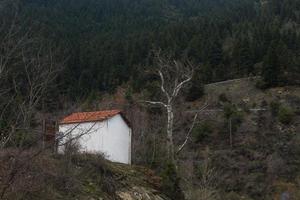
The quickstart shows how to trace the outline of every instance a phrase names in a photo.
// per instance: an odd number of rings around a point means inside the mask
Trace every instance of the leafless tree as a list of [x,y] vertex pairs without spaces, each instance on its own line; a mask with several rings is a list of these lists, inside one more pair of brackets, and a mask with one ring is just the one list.
[[[30,158],[26,160],[18,158],[24,153],[24,138],[29,135],[35,135],[37,140],[42,138],[42,132],[34,129],[32,125],[33,115],[41,101],[56,78],[64,65],[64,59],[58,59],[59,50],[46,42],[38,34],[37,28],[33,32],[33,27],[28,24],[26,20],[21,17],[17,4],[13,1],[3,1],[0,1],[0,153],[7,151],[8,146],[14,149],[15,157],[12,163],[6,171],[6,178],[0,177],[0,200],[5,197],[6,192],[17,177],[23,162],[30,162]],[[42,151],[38,148],[31,157],[38,155]]]
[[11,140],[15,133],[21,130],[28,132],[34,111],[47,91],[49,87],[57,77],[59,73],[63,68],[64,60],[58,61],[57,57],[58,53],[58,49],[47,43],[38,35],[38,31],[33,31],[33,26],[28,25],[27,21],[21,17],[17,3],[6,1],[1,1],[0,4],[1,19],[0,24],[0,98],[0,126],[2,121],[6,121],[6,127],[1,127],[0,134],[0,149],[6,146]]
[[177,151],[174,148],[173,134],[174,130],[174,109],[175,101],[178,97],[182,89],[192,80],[194,71],[194,66],[189,60],[181,61],[175,60],[168,57],[164,57],[160,55],[160,52],[156,52],[155,56],[157,68],[156,72],[160,79],[160,89],[162,93],[163,98],[159,101],[144,101],[148,104],[161,106],[165,109],[167,116],[167,154],[170,161],[174,162],[175,158],[175,155],[179,153],[185,146],[190,136],[191,131],[195,124],[196,119],[197,121],[198,114],[195,115],[193,122],[184,142]]
[[201,163],[198,167],[198,173],[199,179],[197,182],[196,186],[191,193],[189,198],[187,199],[196,200],[217,200],[221,199],[218,191],[219,181],[218,177],[220,176],[220,171],[217,170],[213,165],[210,156],[210,151],[208,147],[206,147],[206,148],[203,152],[203,159]]

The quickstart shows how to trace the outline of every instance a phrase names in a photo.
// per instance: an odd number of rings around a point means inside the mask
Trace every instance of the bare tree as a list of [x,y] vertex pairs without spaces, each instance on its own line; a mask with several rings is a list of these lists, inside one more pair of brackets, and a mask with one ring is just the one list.
[[220,196],[218,189],[219,185],[219,181],[220,171],[216,169],[213,165],[210,155],[210,150],[207,146],[203,152],[203,158],[202,162],[198,164],[197,173],[198,179],[196,183],[196,188],[194,184],[193,186],[189,196],[191,196],[186,199],[197,200],[217,200],[221,199]]
[[[19,11],[17,3],[13,1],[1,1],[0,4],[0,150],[2,154],[8,151],[7,147],[13,148],[16,153],[13,162],[6,171],[6,178],[1,177],[0,192],[0,199],[4,198],[6,193],[17,178],[21,168],[26,162],[30,162],[31,159],[24,160],[20,159],[25,151],[24,144],[25,137],[35,135],[36,142],[42,139],[42,132],[35,129],[31,124],[36,110],[42,99],[48,91],[49,87],[53,85],[53,82],[57,77],[59,73],[63,68],[64,64],[64,59],[58,59],[59,50],[46,42],[38,35],[38,29],[33,30],[33,26],[27,23],[26,19],[22,17]],[[32,158],[41,153],[41,148],[32,153]]]
[[190,136],[191,130],[193,129],[196,119],[197,121],[198,114],[195,115],[193,122],[190,129],[187,134],[186,139],[182,145],[181,144],[178,150],[174,149],[173,133],[174,131],[174,109],[175,101],[178,97],[182,89],[192,80],[194,71],[194,66],[189,60],[183,61],[174,60],[168,57],[162,57],[159,52],[155,55],[157,68],[156,72],[160,79],[160,89],[162,93],[163,98],[159,101],[144,101],[147,103],[154,105],[162,106],[165,110],[167,115],[167,154],[169,159],[173,162],[175,159],[175,155],[181,151],[185,146]]
[[33,28],[20,14],[17,3],[10,1],[0,1],[0,18],[1,16],[0,25],[0,149],[4,147],[9,143],[16,132],[22,131],[24,132],[29,131],[31,121],[35,110],[48,90],[50,85],[53,86],[53,82],[57,77],[59,73],[63,68],[64,63],[64,59],[58,60],[57,58],[59,54],[58,49],[47,43],[38,35],[38,31]]

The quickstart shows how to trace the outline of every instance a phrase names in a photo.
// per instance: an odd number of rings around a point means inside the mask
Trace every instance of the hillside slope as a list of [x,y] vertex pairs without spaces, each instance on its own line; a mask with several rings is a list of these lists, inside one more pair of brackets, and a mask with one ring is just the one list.
[[[262,74],[272,71],[268,75],[275,75],[275,79],[280,78],[280,83],[287,78],[289,80],[299,76],[299,72],[295,73],[299,64],[299,10],[300,6],[299,1],[291,0],[282,1],[278,0],[261,1],[257,0],[143,0],[88,0],[84,1],[76,0],[54,0],[50,1],[32,0],[25,0],[20,6],[24,12],[20,18],[26,22],[33,21],[35,25],[35,32],[44,36],[46,40],[60,47],[67,52],[62,56],[69,58],[60,81],[62,87],[51,92],[65,92],[72,97],[87,95],[94,91],[112,92],[117,87],[129,81],[138,92],[145,81],[151,81],[144,74],[144,66],[151,67],[153,50],[160,49],[164,52],[173,54],[178,59],[187,57],[201,67],[196,70],[197,76],[206,75],[201,78],[207,83],[216,81],[242,77],[252,74]],[[290,72],[288,77],[276,77],[283,72]],[[13,9],[4,7],[5,13]],[[275,70],[274,63],[279,66]],[[261,66],[262,61],[265,65]]]
[[18,152],[10,150],[5,152],[2,151],[0,157],[1,162],[0,171],[0,191],[2,192],[9,182],[9,186],[4,193],[3,199],[26,200],[36,200],[40,199],[47,200],[59,199],[64,200],[72,199],[83,200],[137,200],[141,199],[152,200],[169,200],[160,191],[160,178],[154,175],[152,171],[146,168],[115,163],[104,160],[100,155],[71,155],[62,156],[46,154],[35,156],[35,151]]
[[[181,157],[183,163],[182,170],[182,177],[189,177],[184,188],[189,193],[203,194],[199,190],[203,188],[214,191],[221,195],[222,199],[231,200],[235,199],[266,200],[278,200],[287,195],[292,199],[299,199],[300,183],[300,115],[300,90],[299,86],[277,87],[265,90],[255,88],[256,81],[248,78],[228,81],[205,86],[206,95],[205,99],[209,99],[209,108],[201,113],[200,119],[193,131],[193,139]],[[194,102],[189,105],[191,113],[198,112],[196,108],[200,106],[201,102]],[[209,174],[207,185],[202,182],[206,171],[214,174]],[[195,185],[192,192],[189,191],[192,182]]]
[[[276,87],[264,90],[256,88],[256,78],[246,78],[205,85],[205,96],[194,102],[187,102],[182,99],[178,102],[176,113],[176,128],[175,143],[181,145],[186,136],[185,131],[189,128],[194,115],[207,99],[209,105],[205,110],[199,113],[199,117],[188,144],[179,156],[179,168],[182,187],[186,195],[187,199],[196,200],[207,195],[212,195],[211,199],[232,200],[279,200],[282,195],[288,194],[295,199],[299,198],[300,183],[300,86]],[[139,94],[133,94],[132,104],[126,101],[126,89],[120,88],[117,93],[101,99],[101,103],[96,103],[102,106],[110,106],[113,101],[118,106],[125,109],[134,129],[134,162],[153,167],[158,169],[164,161],[164,150],[165,138],[164,125],[166,121],[164,110],[157,110],[146,107],[139,107],[138,100],[146,98]],[[231,121],[232,144],[230,144],[230,117]]]

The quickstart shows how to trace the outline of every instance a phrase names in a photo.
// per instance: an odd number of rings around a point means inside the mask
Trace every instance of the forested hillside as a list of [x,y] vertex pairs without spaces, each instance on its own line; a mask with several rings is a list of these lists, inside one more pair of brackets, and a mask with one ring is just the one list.
[[298,82],[296,78],[299,73],[299,57],[300,39],[299,35],[300,5],[299,0],[270,0],[266,1],[250,0],[120,0],[88,0],[84,1],[76,0],[25,0],[19,5],[33,23],[42,29],[43,36],[65,50],[68,63],[61,80],[63,83],[61,91],[77,96],[89,94],[92,90],[111,91],[122,83],[129,81],[135,90],[139,90],[141,84],[149,79],[142,74],[146,66],[151,66],[152,60],[151,50],[161,49],[178,58],[189,58],[199,65],[195,79],[202,80],[206,83],[233,78],[262,74],[265,78],[266,85],[273,85],[284,84],[288,81],[292,83]]
[[[300,59],[300,0],[0,0],[0,199],[119,199],[232,200],[296,200],[300,198]],[[58,128],[61,119],[69,113],[119,109],[131,128],[130,137],[132,166],[118,165],[105,160],[102,155],[79,154],[80,146],[76,143],[82,135],[88,134],[89,130],[78,137],[71,138],[72,129],[69,133],[61,133]],[[57,154],[59,144],[65,147],[64,154]],[[67,137],[67,142],[61,143]]]

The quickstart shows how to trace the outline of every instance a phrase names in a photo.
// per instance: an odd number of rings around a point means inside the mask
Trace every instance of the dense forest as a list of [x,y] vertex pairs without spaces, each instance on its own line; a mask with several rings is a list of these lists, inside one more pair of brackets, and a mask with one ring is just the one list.
[[85,1],[73,0],[48,1],[44,0],[25,0],[20,3],[21,9],[30,22],[41,29],[43,37],[64,49],[67,60],[67,66],[61,79],[61,91],[71,96],[89,95],[91,91],[112,91],[120,84],[130,81],[134,90],[140,91],[142,83],[152,80],[142,74],[146,66],[151,66],[152,60],[151,50],[161,49],[177,58],[187,58],[192,60],[199,66],[195,79],[208,83],[233,78],[260,75],[264,76],[264,83],[260,83],[262,87],[290,83],[296,84],[299,73],[299,52],[300,47],[299,24],[300,18],[299,14],[300,4],[299,0],[270,0],[266,1],[250,0],[189,0],[185,1],[175,0],[89,0]]

